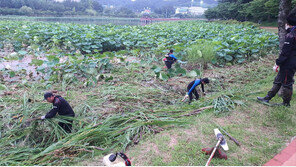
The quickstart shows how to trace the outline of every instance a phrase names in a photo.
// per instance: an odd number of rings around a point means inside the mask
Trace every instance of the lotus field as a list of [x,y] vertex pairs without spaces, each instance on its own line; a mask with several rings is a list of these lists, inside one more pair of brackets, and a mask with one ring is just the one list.
[[257,57],[262,55],[266,51],[277,47],[277,36],[253,26],[238,24],[229,25],[217,23],[210,23],[198,21],[177,22],[153,24],[146,26],[127,26],[105,25],[101,26],[93,25],[65,24],[51,23],[16,22],[8,21],[0,21],[0,47],[2,48],[11,45],[15,51],[19,51],[28,48],[47,51],[53,48],[58,48],[67,53],[72,53],[78,50],[84,54],[91,54],[100,52],[125,50],[130,51],[143,51],[153,53],[158,53],[169,48],[178,48],[181,50],[196,43],[197,39],[205,39],[213,42],[216,47],[216,55],[215,62],[222,64],[229,62],[241,63],[247,60],[251,57]]

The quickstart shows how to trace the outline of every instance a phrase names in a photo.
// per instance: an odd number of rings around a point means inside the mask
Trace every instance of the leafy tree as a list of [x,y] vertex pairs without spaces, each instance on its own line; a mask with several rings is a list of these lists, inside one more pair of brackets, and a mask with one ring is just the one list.
[[218,11],[219,13],[218,8],[211,8],[207,10],[206,10],[204,14],[207,19],[209,19],[209,20],[218,18]]
[[12,4],[12,0],[0,0],[0,7],[5,8],[5,7],[8,8],[13,8],[11,6]]
[[34,13],[32,8],[26,6],[22,6],[20,9],[20,12],[26,15],[32,15]]
[[85,11],[88,15],[95,16],[97,15],[97,12],[95,10],[91,9],[86,9],[86,11]]
[[135,17],[135,15],[133,11],[127,8],[123,7],[122,7],[116,11],[115,14],[120,16],[127,17]]
[[260,22],[262,21],[276,19],[278,12],[278,4],[279,0],[220,0],[218,5],[214,8],[208,9],[205,13],[206,18],[211,19],[233,19],[241,21],[251,21]]
[[280,0],[269,0],[264,4],[265,6],[266,14],[268,15],[269,19],[272,18],[277,18],[279,11],[279,4]]
[[[62,2],[57,2],[53,0],[0,0],[0,8],[9,8],[6,10],[0,10],[4,13],[1,14],[9,13],[10,14],[14,14],[31,15],[31,12],[25,8],[19,14],[18,12],[14,13],[14,12],[18,10],[11,10],[14,9],[19,9],[24,6],[28,7],[32,9],[33,13],[42,14],[42,13],[53,14],[57,13],[59,15],[63,15],[64,13],[68,14],[70,13],[75,14],[75,12],[87,14],[90,14],[91,9],[92,10],[96,12],[102,12],[103,8],[101,4],[96,0],[82,0],[79,2],[74,1],[70,0],[66,0]],[[93,11],[91,13],[95,13]],[[87,11],[85,10],[90,9]]]
[[267,13],[265,9],[265,5],[264,5],[266,2],[266,0],[255,0],[245,5],[246,13],[251,16],[253,20],[260,22],[265,19],[267,18]]
[[167,18],[170,17],[175,14],[175,8],[173,6],[169,5],[165,6],[159,8],[157,8],[153,11],[157,14],[162,15],[162,16]]
[[92,6],[93,4],[93,9],[98,12],[102,13],[103,11],[103,6],[97,1],[93,1],[93,2]]

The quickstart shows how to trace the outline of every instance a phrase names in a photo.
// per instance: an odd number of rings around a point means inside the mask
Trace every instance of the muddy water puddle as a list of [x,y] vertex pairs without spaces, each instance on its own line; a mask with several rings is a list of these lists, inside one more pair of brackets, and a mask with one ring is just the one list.
[[[5,70],[3,71],[7,70],[16,72],[17,71],[23,71],[23,74],[26,74],[26,78],[23,78],[19,76],[9,77],[11,76],[3,76],[0,78],[4,77],[4,81],[15,81],[25,79],[29,80],[33,78],[40,77],[36,69],[37,69],[37,67],[33,65],[31,65],[32,60],[37,58],[32,55],[27,55],[22,58],[23,59],[17,60],[6,60],[2,57],[0,57],[0,71]],[[43,58],[38,58],[36,59],[45,60],[44,58]]]
[[[47,60],[46,55],[37,56],[37,57],[33,55],[25,55],[23,58],[19,59],[16,57],[17,60],[8,60],[3,58],[5,57],[9,57],[10,54],[11,56],[11,52],[2,52],[1,50],[0,55],[0,74],[4,76],[0,76],[0,79],[4,80],[6,82],[16,82],[24,79],[29,80],[39,80],[42,76],[42,74],[38,72],[37,68],[39,67],[31,64],[33,59],[37,59],[45,61]],[[125,61],[127,61],[131,63],[140,63],[140,58],[132,56],[129,56],[125,57]],[[11,77],[8,73],[12,71],[17,72],[22,74],[23,75],[18,75]],[[60,58],[60,63],[66,62],[69,58],[65,56],[65,57]],[[121,61],[119,59],[118,62],[116,60],[112,62],[116,64]],[[44,64],[40,67],[46,67],[46,64]],[[1,72],[2,71],[7,71],[3,73],[1,73]]]

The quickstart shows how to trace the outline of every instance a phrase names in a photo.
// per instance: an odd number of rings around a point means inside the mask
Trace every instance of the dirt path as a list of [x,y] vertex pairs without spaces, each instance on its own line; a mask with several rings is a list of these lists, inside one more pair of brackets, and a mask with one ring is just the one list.
[[273,29],[277,30],[279,28],[277,27],[259,27],[262,29]]

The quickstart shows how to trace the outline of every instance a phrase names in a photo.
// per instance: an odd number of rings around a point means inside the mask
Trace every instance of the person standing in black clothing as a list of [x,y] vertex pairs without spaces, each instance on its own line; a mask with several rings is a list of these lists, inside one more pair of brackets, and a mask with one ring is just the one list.
[[[42,120],[47,119],[53,118],[57,113],[60,115],[64,116],[73,117],[75,116],[75,114],[73,110],[69,104],[65,99],[60,96],[56,96],[49,92],[48,92],[44,94],[44,99],[48,102],[53,104],[53,109],[51,110],[45,115],[41,117]],[[68,133],[71,133],[72,127],[72,120],[65,119],[65,121],[69,122],[70,123],[65,123],[61,122],[57,123]]]
[[290,106],[290,102],[292,97],[294,80],[293,78],[296,70],[296,13],[292,13],[288,15],[287,20],[286,28],[288,33],[285,38],[285,41],[278,59],[276,59],[276,64],[274,68],[275,71],[277,71],[279,65],[279,71],[273,82],[273,86],[270,91],[269,91],[265,97],[257,97],[258,100],[264,102],[268,103],[277,93],[280,89],[282,86],[282,95],[283,103],[277,104],[278,105]]

